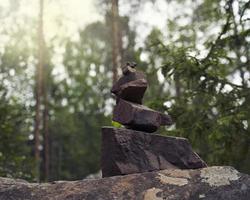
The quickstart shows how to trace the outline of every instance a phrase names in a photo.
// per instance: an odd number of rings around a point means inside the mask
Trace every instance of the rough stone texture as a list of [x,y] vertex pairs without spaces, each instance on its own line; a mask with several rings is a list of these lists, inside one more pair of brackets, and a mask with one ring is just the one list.
[[111,92],[115,94],[116,96],[117,94],[120,90],[121,86],[129,82],[134,81],[139,79],[143,79],[146,80],[146,77],[144,73],[139,71],[133,71],[135,72],[130,72],[127,74],[121,77],[113,86],[111,90]]
[[147,88],[147,81],[144,79],[139,79],[137,80],[126,83],[121,86],[119,92],[118,90],[117,94],[116,94],[118,98],[121,98],[128,101],[140,104],[142,104],[142,100],[145,92]]
[[126,75],[132,72],[135,72],[137,70],[135,68],[137,64],[134,62],[130,63],[132,62],[127,62],[125,66],[122,67],[123,76],[124,75]]
[[0,178],[0,199],[3,200],[116,200],[189,200],[250,200],[250,176],[245,174],[240,173],[231,167],[209,167],[207,168],[192,170],[163,170],[161,171],[138,174],[91,180],[71,181],[62,181],[50,183],[38,184],[33,184],[23,181],[4,178]]
[[184,138],[170,137],[153,134],[149,134],[137,131],[122,128],[104,127],[102,129],[102,146],[101,165],[103,177],[145,172],[150,171],[154,171],[162,169],[171,169],[175,168],[186,169],[193,169],[205,167],[207,166],[203,160],[193,151],[187,139]]
[[143,131],[151,133],[156,131],[161,125],[171,125],[172,123],[170,116],[164,114],[157,111],[155,111],[147,107],[142,105],[129,102],[122,99],[119,99],[114,109],[113,116],[113,121],[119,122],[127,127],[132,129],[134,130]]

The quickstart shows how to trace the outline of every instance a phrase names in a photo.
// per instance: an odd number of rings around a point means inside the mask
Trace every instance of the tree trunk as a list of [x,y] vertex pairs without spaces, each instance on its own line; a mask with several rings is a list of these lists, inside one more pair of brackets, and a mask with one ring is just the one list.
[[[49,156],[49,129],[48,124],[49,120],[48,105],[48,95],[47,91],[48,87],[47,86],[47,82],[44,81],[43,87],[44,101],[44,105],[43,120],[43,124],[44,142],[44,180],[47,181],[49,180]],[[48,81],[48,73],[46,73],[47,77],[44,77],[44,80]]]
[[119,39],[119,21],[118,23],[119,17],[118,4],[118,0],[112,0],[112,58],[113,70],[112,68],[113,74],[113,82],[114,84],[117,80],[118,74],[118,68],[121,64],[121,61],[120,48],[119,48],[121,40],[120,42]]
[[48,91],[47,93],[48,87],[48,68],[46,64],[45,63],[45,57],[46,45],[45,47],[44,28],[43,20],[44,14],[44,0],[40,0],[40,5],[39,26],[39,48],[40,54],[39,61],[43,70],[42,87],[42,94],[44,109],[42,115],[43,113],[43,142],[44,151],[43,162],[43,179],[44,181],[48,181],[49,177],[49,129],[48,124],[49,120],[48,111]]
[[178,99],[181,95],[181,85],[179,75],[175,75],[174,79],[175,83],[175,88],[176,96]]
[[35,144],[35,155],[36,167],[36,171],[37,181],[41,180],[40,179],[40,133],[41,119],[42,121],[41,114],[41,108],[43,92],[42,88],[43,78],[43,59],[44,55],[43,50],[43,6],[43,0],[40,0],[40,5],[38,31],[38,63],[36,71],[36,93],[35,120],[35,128],[34,132]]

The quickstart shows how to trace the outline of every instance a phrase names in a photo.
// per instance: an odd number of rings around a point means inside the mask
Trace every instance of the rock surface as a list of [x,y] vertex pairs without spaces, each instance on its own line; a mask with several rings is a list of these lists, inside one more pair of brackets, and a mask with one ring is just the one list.
[[183,138],[164,136],[153,134],[149,134],[142,132],[127,129],[110,127],[102,127],[102,146],[101,165],[103,177],[107,177],[112,176],[153,171],[164,169],[172,169],[176,168],[183,169],[193,169],[205,167],[208,165],[193,151],[187,139]]
[[120,90],[116,93],[116,97],[117,95],[118,99],[121,98],[127,101],[133,102],[135,103],[142,104],[142,100],[145,92],[147,88],[147,81],[144,79],[137,79],[139,80],[132,81],[122,85],[120,88]]
[[133,71],[135,72],[130,72],[127,74],[121,77],[113,86],[111,90],[111,92],[115,94],[119,93],[120,90],[123,85],[129,83],[129,82],[141,79],[144,79],[146,82],[146,77],[144,73],[139,71]]
[[156,131],[160,126],[171,125],[173,124],[171,118],[163,113],[153,110],[147,107],[142,105],[142,100],[148,84],[144,73],[135,69],[136,63],[132,63],[128,62],[122,69],[123,74],[113,86],[111,92],[116,95],[116,105],[113,114],[113,120],[122,124],[127,128],[135,130],[148,132],[151,133]]
[[145,106],[120,99],[119,100],[114,108],[113,117],[113,121],[115,121],[120,123],[124,125],[128,128],[135,130],[148,132],[150,133],[154,132],[162,125],[171,125],[172,123],[170,116],[164,114],[157,111],[151,109]]
[[33,184],[23,181],[4,178],[0,178],[0,199],[3,200],[116,200],[189,200],[250,200],[250,176],[245,174],[240,173],[231,167],[209,167],[207,168],[192,170],[165,170],[154,172],[150,172],[138,174],[91,180],[71,181],[62,181],[50,183],[38,184]]

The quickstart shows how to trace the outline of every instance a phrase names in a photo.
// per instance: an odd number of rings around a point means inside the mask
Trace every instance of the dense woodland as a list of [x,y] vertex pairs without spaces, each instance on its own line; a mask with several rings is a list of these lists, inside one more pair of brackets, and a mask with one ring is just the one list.
[[[12,10],[5,10],[0,6],[0,40],[8,42],[0,42],[0,176],[23,178],[32,181],[72,180],[81,179],[99,170],[101,126],[108,125],[118,126],[111,119],[111,112],[114,100],[110,93],[112,83],[120,72],[120,66],[129,61],[135,61],[139,69],[147,74],[149,85],[144,103],[154,109],[168,112],[175,121],[175,125],[159,130],[161,134],[186,137],[201,157],[210,165],[230,165],[242,172],[250,173],[250,9],[250,1],[246,0],[169,0],[164,2],[173,9],[184,8],[176,10],[174,18],[166,20],[164,29],[153,27],[141,46],[137,45],[140,34],[130,23],[146,3],[151,3],[153,10],[157,0],[120,1],[116,0],[100,0],[95,4],[105,20],[91,23],[78,31],[76,41],[66,37],[54,37],[49,40],[45,40],[46,31],[43,24],[44,10],[48,1],[38,0],[39,8],[36,19],[28,18],[17,20],[15,14],[19,8],[17,1],[10,1]],[[124,6],[129,7],[130,11],[127,15],[121,15],[118,10]],[[60,60],[61,73],[56,73],[54,68],[58,67],[55,60]],[[64,22],[63,18],[57,20],[59,24]]]

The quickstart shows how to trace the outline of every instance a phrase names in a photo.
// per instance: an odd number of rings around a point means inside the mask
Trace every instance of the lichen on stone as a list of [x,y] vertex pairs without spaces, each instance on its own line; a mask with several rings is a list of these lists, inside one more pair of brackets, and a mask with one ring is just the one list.
[[157,177],[160,181],[163,184],[167,184],[181,186],[188,184],[188,179],[184,178],[172,177],[166,175],[162,173],[158,173],[158,177]]
[[201,169],[201,173],[200,175],[202,179],[202,182],[207,183],[211,186],[215,186],[215,187],[227,185],[230,185],[230,181],[234,181],[240,179],[239,172],[231,167],[222,167],[214,166],[216,167],[205,168]]
[[145,191],[144,198],[144,200],[162,200],[163,198],[157,196],[157,193],[162,192],[162,190],[158,188],[152,187],[154,188],[151,188]]

